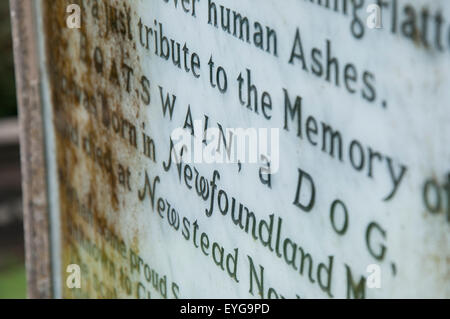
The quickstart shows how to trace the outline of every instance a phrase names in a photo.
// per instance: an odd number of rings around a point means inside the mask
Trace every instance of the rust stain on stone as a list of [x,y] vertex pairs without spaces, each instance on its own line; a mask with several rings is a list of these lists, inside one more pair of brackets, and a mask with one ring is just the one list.
[[[124,65],[131,66],[135,75],[140,73],[131,21],[135,13],[133,3],[114,0],[104,1],[44,0],[42,4],[48,72],[51,91],[51,100],[54,119],[56,155],[58,174],[61,229],[61,260],[63,274],[67,264],[82,263],[89,279],[81,294],[76,295],[64,286],[62,296],[66,298],[83,297],[112,298],[122,296],[117,290],[119,267],[128,268],[128,257],[120,247],[125,241],[126,232],[120,223],[122,214],[128,213],[132,203],[120,199],[123,191],[118,182],[117,165],[121,163],[138,168],[143,165],[136,155],[136,151],[129,139],[123,137],[130,128],[123,125],[132,122],[139,128],[142,121],[139,117],[142,113],[139,94],[132,96],[126,89]],[[82,8],[82,29],[68,29],[66,7],[74,2]],[[132,234],[128,249],[139,252],[139,224],[127,232]]]

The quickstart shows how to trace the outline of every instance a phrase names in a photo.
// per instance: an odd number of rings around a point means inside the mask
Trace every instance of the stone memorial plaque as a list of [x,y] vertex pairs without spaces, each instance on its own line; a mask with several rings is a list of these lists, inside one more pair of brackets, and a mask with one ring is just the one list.
[[38,90],[42,119],[46,184],[47,193],[51,295],[66,298],[385,298],[450,297],[450,2],[443,0],[393,0],[371,1],[322,0],[250,1],[198,0],[62,1],[35,1],[32,10],[38,68]]

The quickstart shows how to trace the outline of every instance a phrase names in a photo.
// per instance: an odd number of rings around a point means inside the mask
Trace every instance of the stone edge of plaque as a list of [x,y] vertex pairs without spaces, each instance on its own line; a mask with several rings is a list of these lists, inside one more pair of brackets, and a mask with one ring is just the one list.
[[45,160],[45,148],[42,105],[40,86],[40,76],[38,60],[38,46],[36,32],[36,22],[34,12],[34,1],[10,0],[10,7],[12,28],[18,108],[20,128],[20,144],[24,222],[25,238],[25,253],[27,277],[27,293],[29,298],[52,298],[52,283],[50,249],[49,214],[46,161]]

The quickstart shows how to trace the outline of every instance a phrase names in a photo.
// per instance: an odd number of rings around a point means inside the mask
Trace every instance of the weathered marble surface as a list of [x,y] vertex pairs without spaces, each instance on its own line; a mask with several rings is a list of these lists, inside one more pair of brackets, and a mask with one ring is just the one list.
[[[54,265],[57,295],[65,297],[234,297],[241,298],[256,297],[347,298],[358,294],[367,298],[420,297],[450,297],[449,177],[450,99],[450,44],[447,40],[450,28],[450,4],[446,1],[398,1],[397,32],[392,33],[392,2],[384,9],[382,30],[365,27],[367,0],[353,19],[350,2],[347,15],[307,1],[216,1],[218,27],[208,23],[208,0],[195,1],[195,17],[191,2],[135,0],[126,4],[113,0],[104,2],[116,8],[119,19],[116,33],[105,15],[105,5],[94,8],[96,1],[84,1],[81,30],[65,28],[65,2],[41,2],[39,6],[43,66],[48,164],[50,185]],[[189,116],[203,125],[207,115],[209,128],[279,128],[279,170],[271,176],[271,188],[260,181],[259,164],[186,164],[179,171],[174,163],[168,168],[171,132],[190,123]],[[249,19],[249,42],[222,30],[220,5],[228,7],[232,18],[238,13]],[[158,34],[156,55],[154,36],[162,31],[165,38],[181,48],[180,67],[160,55],[162,40]],[[255,232],[234,223],[230,212],[234,203],[237,216],[240,203],[253,212],[256,223]],[[227,89],[223,93],[211,85],[209,61],[227,71]],[[66,288],[67,264],[80,264],[82,271],[82,290]],[[409,40],[404,10],[409,4],[416,12],[418,35]],[[258,111],[247,107],[247,69],[258,92]],[[420,10],[426,6],[429,11],[427,39],[420,41]],[[208,197],[202,199],[196,192],[196,169],[209,187]],[[173,114],[161,105],[167,94],[176,96]],[[155,142],[155,154],[145,154],[143,133]],[[338,83],[334,64],[327,79],[327,49],[330,61],[335,56],[339,65]],[[179,229],[170,225],[169,205],[179,215]],[[301,106],[301,116],[292,119],[289,107],[295,108],[296,96]],[[262,92],[270,94],[271,106],[262,111]],[[342,155],[337,139],[332,150],[330,129],[339,133]],[[436,15],[442,16],[441,37],[437,40]],[[370,288],[375,272],[380,274],[380,288]],[[262,27],[262,50],[253,36]],[[362,22],[365,35],[350,31]],[[89,154],[88,145],[98,147],[100,156]],[[266,244],[271,217],[273,232],[270,244]],[[224,216],[218,205],[220,195],[223,211],[228,197],[228,210]],[[136,146],[129,133],[132,126],[136,129]],[[357,287],[362,275],[369,285]],[[267,30],[276,32],[276,53],[273,39]],[[214,192],[214,211],[208,214]],[[243,76],[240,95],[238,74]],[[98,20],[93,16],[98,8]]]

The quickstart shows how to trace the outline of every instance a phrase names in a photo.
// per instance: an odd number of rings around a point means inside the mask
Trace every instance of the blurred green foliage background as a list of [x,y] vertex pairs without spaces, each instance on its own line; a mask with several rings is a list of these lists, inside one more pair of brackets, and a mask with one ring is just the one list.
[[26,284],[25,271],[25,267],[23,263],[16,263],[15,266],[8,269],[2,273],[0,273],[0,280],[1,284],[0,289],[0,299],[21,299],[26,298],[25,288]]
[[[22,220],[16,220],[12,224],[0,225],[0,299],[7,298],[26,298],[26,281],[24,259],[23,237]],[[0,3],[0,120],[17,116],[16,96],[14,76],[14,67],[9,6],[9,1],[5,0],[1,0]],[[0,169],[0,178],[2,178],[1,173]]]

